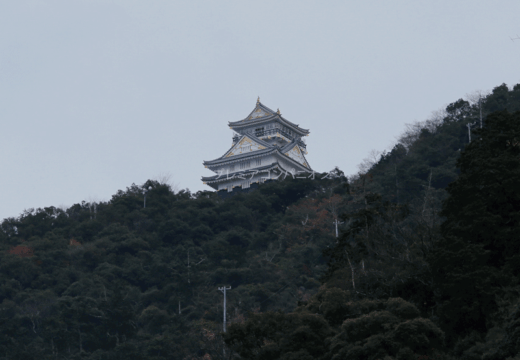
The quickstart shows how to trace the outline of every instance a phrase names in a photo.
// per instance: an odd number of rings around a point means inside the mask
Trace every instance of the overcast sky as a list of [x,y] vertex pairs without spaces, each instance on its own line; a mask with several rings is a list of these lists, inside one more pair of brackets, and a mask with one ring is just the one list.
[[244,0],[180,1],[127,0],[77,1],[16,0],[0,2],[0,219],[19,215],[24,209],[51,206],[68,206],[83,201],[107,201],[119,189],[167,174],[181,188],[212,190],[199,179],[212,174],[201,163],[221,156],[231,145],[232,132],[226,122],[244,119],[254,107],[258,95],[266,106],[280,110],[285,118],[312,132],[307,139],[309,164],[318,172],[331,170],[335,165],[351,175],[372,149],[389,149],[406,124],[427,119],[432,112],[476,90],[489,90],[505,82],[510,86],[520,82],[520,40],[510,40],[520,34],[520,1],[437,0],[349,1],[248,1]]

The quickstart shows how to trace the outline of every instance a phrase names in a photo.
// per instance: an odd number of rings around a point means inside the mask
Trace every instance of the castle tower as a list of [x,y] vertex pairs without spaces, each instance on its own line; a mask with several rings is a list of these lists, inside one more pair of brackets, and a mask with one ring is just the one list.
[[247,191],[261,183],[284,178],[288,176],[298,177],[305,176],[312,170],[305,157],[306,152],[306,145],[302,137],[308,136],[309,131],[304,129],[282,117],[279,110],[276,112],[263,105],[258,98],[255,108],[244,120],[228,123],[229,127],[235,131],[231,148],[220,157],[214,160],[202,162],[206,167],[217,174],[209,177],[202,177],[202,181],[216,190],[230,192]]

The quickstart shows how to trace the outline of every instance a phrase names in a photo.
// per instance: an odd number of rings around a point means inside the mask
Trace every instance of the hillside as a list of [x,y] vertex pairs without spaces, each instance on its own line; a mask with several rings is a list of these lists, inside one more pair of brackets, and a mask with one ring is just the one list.
[[0,272],[0,297],[2,304],[0,353],[19,358],[67,357],[81,352],[93,354],[109,352],[124,343],[128,350],[159,357],[175,352],[179,358],[200,353],[203,330],[215,332],[221,329],[223,296],[216,288],[225,284],[233,287],[228,293],[229,322],[244,318],[248,311],[260,312],[279,309],[290,312],[298,300],[307,299],[317,291],[326,266],[320,249],[334,242],[333,215],[328,211],[329,203],[345,192],[342,179],[333,180],[298,179],[265,185],[258,191],[224,201],[211,192],[191,193],[185,190],[174,194],[167,185],[149,181],[144,186],[153,188],[148,192],[145,209],[142,188],[134,185],[114,195],[109,202],[95,204],[81,203],[64,210],[51,207],[27,211],[19,217],[4,220],[0,234],[1,247]]
[[[479,102],[455,101],[434,118],[410,127],[391,151],[367,162],[359,173],[347,179],[339,169],[308,179],[291,179],[265,184],[256,191],[223,200],[212,192],[173,191],[167,184],[152,181],[117,192],[109,202],[76,204],[67,209],[52,207],[28,210],[19,216],[2,220],[0,239],[0,359],[207,359],[211,358],[286,359],[395,358],[399,359],[436,358],[500,359],[520,353],[509,334],[518,332],[518,249],[511,245],[520,222],[517,143],[520,105],[520,84],[510,90],[501,84]],[[227,315],[230,326],[223,348],[221,286],[232,286],[227,293]],[[476,123],[472,128],[472,142],[470,146],[467,123]],[[484,128],[478,130],[482,110]],[[144,208],[144,188],[149,189]],[[490,179],[477,174],[494,174]]]

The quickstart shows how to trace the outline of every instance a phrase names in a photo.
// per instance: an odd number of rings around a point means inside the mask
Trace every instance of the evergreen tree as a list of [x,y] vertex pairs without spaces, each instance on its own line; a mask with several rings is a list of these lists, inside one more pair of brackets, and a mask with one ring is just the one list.
[[491,326],[491,316],[497,309],[496,295],[499,288],[516,283],[516,276],[520,269],[520,244],[517,240],[520,222],[520,112],[512,114],[505,111],[488,116],[483,129],[475,131],[475,140],[464,149],[457,163],[460,173],[459,178],[447,187],[449,197],[445,200],[441,214],[446,219],[441,228],[443,237],[432,252],[429,258],[436,289],[439,293],[437,313],[447,331],[451,332],[452,338],[466,334],[471,331],[476,330],[482,333]]

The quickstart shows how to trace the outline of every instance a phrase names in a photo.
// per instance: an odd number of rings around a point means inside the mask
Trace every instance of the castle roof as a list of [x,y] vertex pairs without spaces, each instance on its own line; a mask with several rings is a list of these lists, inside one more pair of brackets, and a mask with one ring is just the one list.
[[[276,148],[262,139],[260,139],[252,134],[245,134],[240,136],[236,142],[222,156],[216,159],[202,162],[206,166],[217,165],[221,163],[228,162],[233,162],[247,158],[256,157],[256,155],[263,155],[271,152]],[[252,152],[248,152],[240,154],[230,155],[231,151],[245,138],[248,138],[264,147],[264,149],[259,150]]]
[[[300,166],[304,166],[293,159],[286,154],[298,145],[298,141],[294,140],[282,147],[279,147],[269,143],[251,134],[243,134],[233,146],[220,157],[216,159],[202,162],[204,163],[202,164],[209,168],[226,164],[230,164],[247,159],[251,159],[265,156],[276,152],[284,158]],[[248,138],[260,145],[263,149],[237,154],[233,154],[232,151],[244,138]],[[310,167],[302,152],[301,155],[304,159],[309,171]]]
[[243,120],[233,122],[229,122],[228,125],[233,129],[238,130],[242,128],[256,125],[260,125],[265,123],[275,121],[280,123],[284,125],[292,130],[302,136],[309,135],[310,131],[306,129],[300,128],[299,125],[293,123],[281,116],[279,111],[276,112],[269,108],[264,105],[258,100],[256,105],[252,112]]
[[[288,144],[280,149],[281,152],[286,156],[288,155],[285,155],[299,144],[295,141],[293,141]],[[303,157],[305,163],[309,169],[310,170],[311,170],[310,166],[303,152],[299,151],[300,155]],[[299,148],[297,149],[299,150]]]
[[275,154],[275,153],[285,160],[291,163],[297,167],[305,171],[312,171],[309,165],[305,158],[306,166],[300,163],[289,156],[282,152],[280,148],[273,147],[271,148],[265,149],[253,152],[242,154],[227,158],[221,158],[210,161],[204,161],[203,163],[206,167],[211,168],[223,165],[232,164],[247,159],[252,159],[262,157],[266,155]]
[[260,157],[274,152],[279,149],[272,147],[252,152],[244,153],[232,156],[233,157],[220,157],[220,158],[208,161],[204,161],[203,164],[208,167],[212,167],[214,166],[237,162],[246,159],[250,159]]

